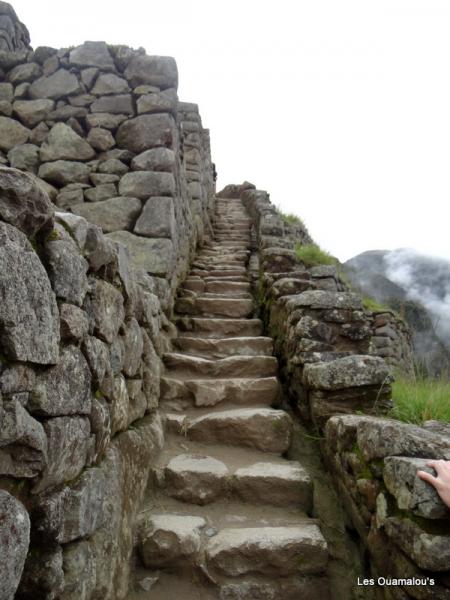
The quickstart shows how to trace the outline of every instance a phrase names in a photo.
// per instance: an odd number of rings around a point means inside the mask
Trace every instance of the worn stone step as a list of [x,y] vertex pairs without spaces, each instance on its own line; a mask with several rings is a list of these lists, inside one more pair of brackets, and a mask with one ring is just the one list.
[[251,293],[247,292],[229,291],[231,292],[222,292],[218,293],[212,292],[205,292],[200,295],[204,298],[219,298],[242,299],[247,299],[253,301],[253,296]]
[[250,286],[248,275],[229,276],[225,275],[220,277],[215,277],[214,274],[212,276],[203,278],[203,280],[207,285],[212,282],[222,283],[226,284],[231,283],[244,283]]
[[210,539],[206,548],[206,559],[209,567],[225,575],[236,577],[252,573],[257,573],[279,577],[297,574],[307,575],[322,573],[326,568],[328,557],[327,544],[317,524],[305,525],[297,527],[276,527],[229,529],[224,529]]
[[265,355],[270,356],[273,354],[273,342],[272,338],[259,336],[260,337],[244,337],[216,339],[195,337],[191,338],[184,336],[173,340],[174,345],[177,349],[190,354],[207,358],[214,358],[219,359],[234,355],[259,356]]
[[214,406],[221,404],[243,406],[272,406],[278,403],[280,394],[279,383],[275,377],[252,378],[206,379],[186,378],[181,380],[163,375],[161,379],[161,405],[175,408],[184,409],[192,405],[197,407]]
[[229,356],[225,358],[217,359],[208,359],[187,354],[177,353],[166,353],[163,357],[164,364],[171,372],[176,371],[179,375],[183,374],[191,376],[197,375],[203,377],[211,378],[240,377],[270,377],[276,375],[278,370],[278,363],[276,358],[271,356]]
[[201,505],[206,505],[226,496],[235,496],[243,501],[255,504],[270,504],[276,506],[291,506],[305,513],[311,511],[312,499],[312,482],[306,470],[297,462],[274,463],[269,461],[252,464],[236,469],[226,461],[219,460],[206,454],[195,454],[183,453],[171,458],[161,470],[160,483],[166,494],[181,501]]
[[167,418],[173,431],[179,429],[179,433],[186,435],[190,438],[197,441],[255,448],[264,452],[276,453],[281,454],[287,451],[291,443],[292,420],[286,412],[269,408],[240,408],[208,413],[196,418],[185,418],[181,415],[168,414]]
[[215,298],[210,298],[202,296],[194,297],[178,298],[175,303],[175,312],[179,314],[198,315],[202,315],[206,317],[219,317],[242,318],[250,317],[254,310],[254,302],[252,298],[248,299],[230,298],[223,297]]
[[251,337],[261,335],[262,331],[262,323],[260,319],[226,319],[212,318],[190,317],[179,317],[176,321],[178,327],[181,332],[187,332],[197,334],[201,334],[201,337],[215,338],[234,337],[240,336]]
[[203,270],[195,268],[190,271],[190,275],[200,276],[205,278],[208,277],[221,278],[219,277],[241,276],[245,276],[247,270],[243,269],[219,269],[215,270],[211,269],[207,270]]

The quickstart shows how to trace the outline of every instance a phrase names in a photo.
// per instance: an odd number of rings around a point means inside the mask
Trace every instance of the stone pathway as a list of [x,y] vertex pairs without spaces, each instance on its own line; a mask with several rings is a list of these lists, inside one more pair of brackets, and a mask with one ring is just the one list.
[[182,286],[176,306],[178,333],[173,352],[165,355],[165,373],[162,381],[161,408],[167,415],[167,443],[152,477],[153,486],[141,513],[137,544],[141,565],[135,574],[136,591],[130,597],[157,600],[299,600],[328,599],[325,571],[328,558],[327,546],[316,521],[308,516],[312,505],[312,482],[301,464],[283,458],[291,443],[292,421],[287,413],[276,408],[280,395],[277,373],[277,361],[272,355],[272,339],[262,336],[262,321],[252,317],[255,307],[251,293],[247,266],[250,253],[250,220],[240,200],[218,200],[214,228],[215,240],[203,248],[196,258],[189,276]]

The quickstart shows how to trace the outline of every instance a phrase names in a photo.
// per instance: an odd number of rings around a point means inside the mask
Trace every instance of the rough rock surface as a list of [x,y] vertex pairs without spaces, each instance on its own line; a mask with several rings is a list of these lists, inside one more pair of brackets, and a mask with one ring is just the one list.
[[0,490],[0,546],[2,558],[0,562],[0,597],[6,600],[12,600],[20,581],[28,549],[30,537],[30,521],[29,516],[23,505],[16,499],[5,491]]

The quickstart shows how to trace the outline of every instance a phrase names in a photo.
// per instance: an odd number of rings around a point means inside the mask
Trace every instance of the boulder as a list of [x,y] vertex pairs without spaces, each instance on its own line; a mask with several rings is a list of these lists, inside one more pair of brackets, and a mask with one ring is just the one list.
[[86,122],[89,128],[95,127],[99,127],[104,128],[110,130],[115,130],[121,123],[127,119],[127,116],[123,114],[118,114],[102,113],[96,112],[98,113],[88,114],[86,117]]
[[33,99],[58,99],[63,97],[82,93],[82,89],[76,76],[65,69],[58,69],[57,71],[47,77],[42,77],[33,82],[28,90],[29,96]]
[[122,178],[119,185],[119,193],[123,196],[130,196],[142,199],[147,199],[151,197],[166,196],[173,196],[175,193],[175,180],[171,173],[143,171],[136,171],[125,174]]
[[101,152],[105,152],[115,146],[115,142],[114,138],[109,130],[98,127],[93,127],[95,128],[90,129],[87,139],[87,141],[92,147]]
[[117,145],[130,151],[136,153],[141,153],[145,150],[159,146],[166,147],[172,149],[176,148],[177,132],[176,125],[173,117],[166,113],[160,113],[162,114],[142,115],[124,122],[119,127],[116,136]]
[[176,90],[172,88],[156,93],[145,94],[139,97],[137,101],[137,110],[138,114],[169,112],[175,112],[178,102],[178,98]]
[[25,127],[17,121],[8,117],[0,116],[0,150],[7,152],[17,145],[26,143],[28,141],[30,134],[30,130]]
[[89,67],[93,67],[104,70],[114,70],[115,68],[114,62],[109,52],[107,44],[102,41],[86,41],[85,43],[72,50],[69,55],[69,64],[82,68]]
[[25,236],[11,225],[0,223],[0,270],[2,277],[0,312],[0,339],[3,354],[12,359],[40,364],[53,364],[58,361],[59,351],[59,318],[57,304],[45,269]]
[[293,310],[297,308],[326,309],[335,309],[362,310],[362,301],[360,295],[348,292],[334,292],[319,290],[309,290],[302,293],[288,300],[286,305],[288,309]]
[[138,549],[143,565],[149,568],[155,568],[171,566],[192,562],[200,550],[201,542],[201,530],[206,526],[206,521],[200,517],[165,514],[153,514],[148,520],[141,525],[141,529],[139,533],[140,541]]
[[173,238],[175,231],[175,216],[173,204],[173,199],[168,197],[151,197],[145,203],[144,208],[135,225],[134,232],[145,237]]
[[94,151],[87,141],[82,138],[70,127],[63,123],[58,123],[53,126],[48,135],[46,141],[42,144],[40,153],[41,159],[44,162],[63,160],[86,161],[92,159],[95,155]]
[[30,83],[38,78],[42,75],[42,70],[40,66],[36,63],[32,62],[18,65],[8,72],[7,79],[9,82],[15,85],[26,82],[30,82]]
[[92,203],[99,202],[116,197],[117,195],[117,189],[115,183],[107,183],[105,184],[101,184],[93,188],[85,189],[84,193],[84,197],[87,202]]
[[141,211],[142,205],[140,199],[129,197],[119,197],[99,202],[90,202],[74,206],[72,209],[75,213],[82,216],[90,222],[99,226],[106,233],[123,230],[128,230],[132,228]]
[[0,562],[0,597],[6,600],[12,600],[15,596],[22,574],[25,561],[28,551],[30,539],[30,519],[28,514],[23,505],[15,498],[5,491],[0,490],[0,552],[2,558]]
[[174,251],[172,241],[166,238],[157,238],[151,239],[139,237],[126,231],[118,231],[107,235],[108,238],[124,245],[128,248],[134,266],[138,269],[143,269],[148,273],[161,277],[167,276],[172,270],[174,266]]
[[157,87],[161,89],[172,88],[177,88],[178,84],[178,72],[176,62],[172,57],[158,56],[136,55],[131,60],[125,70],[124,75],[133,87],[146,84]]
[[86,313],[83,310],[72,304],[67,304],[63,303],[60,308],[61,338],[66,341],[80,341],[88,335],[89,329],[89,324]]
[[64,591],[61,597],[64,600],[89,600],[92,596],[95,588],[96,578],[96,559],[91,545],[88,541],[84,541],[75,542],[64,546],[63,559],[64,583]]

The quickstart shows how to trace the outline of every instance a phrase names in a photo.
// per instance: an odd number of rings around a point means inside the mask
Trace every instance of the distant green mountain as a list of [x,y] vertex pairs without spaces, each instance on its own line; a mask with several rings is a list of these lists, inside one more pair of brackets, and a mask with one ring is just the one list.
[[411,328],[415,355],[419,364],[423,365],[431,375],[450,373],[450,261],[443,259],[422,255],[411,249],[399,249],[394,251],[379,250],[367,251],[352,258],[344,264],[344,269],[353,286],[360,290],[363,294],[369,296],[401,313]]

